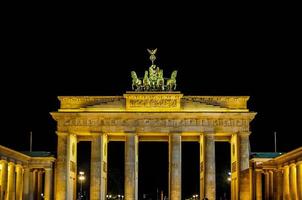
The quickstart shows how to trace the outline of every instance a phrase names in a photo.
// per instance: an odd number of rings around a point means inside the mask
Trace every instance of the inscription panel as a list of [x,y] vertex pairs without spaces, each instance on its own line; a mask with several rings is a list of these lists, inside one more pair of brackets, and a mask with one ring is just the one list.
[[126,98],[126,110],[133,111],[175,111],[180,110],[180,102],[183,95],[179,93],[128,93],[123,96]]

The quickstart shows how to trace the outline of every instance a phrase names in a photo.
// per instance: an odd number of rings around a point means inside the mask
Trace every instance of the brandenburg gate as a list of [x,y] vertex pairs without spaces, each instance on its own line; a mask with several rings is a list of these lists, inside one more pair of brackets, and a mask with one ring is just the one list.
[[125,145],[125,200],[138,200],[138,163],[139,159],[138,150],[138,143],[142,141],[166,141],[169,145],[169,200],[181,200],[182,163],[181,152],[181,142],[186,141],[200,142],[200,198],[206,197],[210,200],[215,200],[215,141],[229,142],[231,146],[231,192],[232,200],[240,199],[240,192],[244,190],[240,180],[240,172],[249,168],[249,145],[250,123],[257,114],[248,110],[247,103],[249,97],[243,96],[185,96],[180,92],[176,91],[176,77],[177,71],[172,72],[171,79],[162,79],[163,83],[158,80],[162,78],[163,71],[154,64],[156,50],[150,51],[152,64],[142,81],[132,71],[132,86],[134,91],[127,92],[122,96],[60,96],[60,110],[50,113],[57,122],[57,133],[58,139],[57,158],[55,174],[55,200],[71,200],[76,198],[77,162],[77,143],[81,141],[91,141],[91,147],[90,200],[105,200],[107,192],[107,144],[111,141],[123,141]]

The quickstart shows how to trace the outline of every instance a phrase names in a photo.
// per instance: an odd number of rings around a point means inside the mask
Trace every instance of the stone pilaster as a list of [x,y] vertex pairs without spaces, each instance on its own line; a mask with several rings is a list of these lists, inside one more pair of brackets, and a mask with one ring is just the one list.
[[52,200],[53,198],[53,172],[52,168],[45,168],[45,173],[44,190],[44,199],[47,200]]
[[29,186],[30,184],[29,190],[30,188],[29,193],[29,198],[30,200],[34,200],[36,196],[37,186],[36,188],[37,184],[37,170],[33,169],[30,172],[30,174],[29,179],[30,177],[29,184],[30,182]]
[[138,136],[133,133],[129,133],[126,137],[125,146],[125,200],[138,200]]
[[16,195],[15,190],[16,192],[15,177],[15,163],[11,162],[9,162],[8,165],[8,179],[7,190],[7,194],[6,199],[9,200],[14,200],[16,199]]
[[273,190],[275,186],[274,185],[274,174],[272,170],[269,170],[268,174],[269,178],[269,199],[273,199],[274,194]]
[[289,175],[289,166],[287,165],[285,166],[284,167],[283,182],[283,200],[290,200],[290,190]]
[[56,181],[55,185],[56,189],[56,194],[55,199],[60,200],[66,200],[67,194],[67,183],[68,179],[67,170],[68,158],[67,143],[68,139],[67,134],[65,135],[62,134],[58,135],[57,150],[56,172]]
[[297,188],[297,180],[296,165],[295,163],[291,163],[289,167],[290,169],[290,177],[289,175],[290,179],[289,181],[290,183],[290,189],[291,199],[298,199]]
[[250,148],[249,137],[249,133],[241,133],[240,136],[240,171],[241,171],[245,170],[249,168],[249,154]]
[[93,200],[104,200],[106,199],[107,187],[107,138],[106,134],[104,134],[100,133],[99,135],[95,136],[93,136],[93,139],[91,145],[91,161],[90,182],[91,182],[90,189],[90,199]]
[[299,200],[302,200],[302,160],[300,162],[299,160],[296,164],[297,168],[297,189]]
[[38,172],[37,183],[37,200],[41,200],[42,196],[41,198],[42,190],[42,180],[43,172],[41,168]]
[[256,172],[256,183],[255,181],[256,192],[255,197],[256,195],[256,200],[262,200],[262,171],[258,170]]
[[283,177],[282,170],[279,169],[275,171],[274,182],[274,199],[278,200],[282,200],[283,184]]
[[216,198],[216,178],[215,173],[216,175],[215,168],[216,170],[215,163],[215,145],[214,134],[207,134],[205,138],[205,181],[204,179],[205,185],[205,197],[206,197],[210,200],[215,200]]
[[269,181],[270,183],[269,179],[270,181],[269,176],[269,172],[267,171],[266,170],[264,174],[265,178],[264,177],[265,181],[265,189],[264,193],[265,195],[264,199],[267,200],[269,200],[269,190],[270,188]]
[[30,185],[30,169],[28,167],[24,167],[24,176],[23,191],[23,199],[25,200],[29,200],[30,198],[29,199]]
[[18,164],[17,166],[16,164],[16,200],[22,200],[23,196],[23,170],[22,166]]
[[[239,186],[240,174],[240,170],[239,161],[240,163],[239,156],[239,137],[237,133],[233,133],[231,139],[231,200],[238,200],[239,198]],[[215,158],[214,161],[212,162],[215,162]]]
[[204,134],[201,134],[200,137],[200,142],[199,140],[200,148],[200,197],[201,199],[205,197],[205,180],[204,182],[205,175],[205,138]]
[[181,200],[181,134],[179,133],[170,133],[169,140],[169,176],[170,180],[169,183],[170,187],[169,188],[170,192],[169,197],[170,200]]
[[56,170],[56,175],[55,181],[56,179],[55,188],[56,186],[55,192],[56,190],[55,199],[58,200],[75,200],[76,196],[75,194],[76,184],[76,171],[77,149],[77,136],[67,133],[57,133],[58,135],[57,151]]
[[7,161],[5,160],[1,160],[0,162],[1,168],[2,166],[1,173],[1,181],[0,186],[1,184],[0,194],[0,198],[1,200],[5,198],[5,196],[7,189],[7,180],[8,168]]

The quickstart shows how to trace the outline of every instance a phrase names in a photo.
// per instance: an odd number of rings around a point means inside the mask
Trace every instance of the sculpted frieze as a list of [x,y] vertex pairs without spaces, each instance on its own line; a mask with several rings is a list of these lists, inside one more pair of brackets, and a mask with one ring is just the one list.
[[135,119],[119,119],[121,118],[113,119],[97,119],[79,118],[74,119],[64,120],[59,120],[59,125],[62,126],[136,126],[134,127],[141,126],[165,126],[169,127],[190,126],[204,126],[217,127],[215,126],[224,127],[242,127],[249,126],[249,119],[198,119],[194,118],[188,119],[160,119],[155,118]]

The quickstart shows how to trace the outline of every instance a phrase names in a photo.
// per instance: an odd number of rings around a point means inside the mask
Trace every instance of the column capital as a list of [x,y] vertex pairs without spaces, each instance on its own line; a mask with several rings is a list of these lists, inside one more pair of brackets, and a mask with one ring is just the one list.
[[8,161],[3,159],[1,159],[0,161],[0,165],[2,163],[8,163]]
[[240,132],[237,134],[241,137],[249,137],[251,133],[250,131],[246,132]]
[[284,169],[289,168],[289,165],[287,164],[286,163],[283,167]]
[[19,168],[23,169],[23,166],[20,164],[15,164],[15,166],[18,170]]
[[101,131],[90,131],[89,134],[91,137],[97,137],[103,135],[107,135],[107,133],[103,131],[99,130]]
[[53,169],[48,167],[43,169],[46,171],[53,171]]
[[56,131],[56,134],[59,136],[68,136],[70,134],[68,132],[64,132]]
[[15,166],[15,163],[11,161],[9,161],[8,164],[8,166]]
[[248,136],[253,132],[249,131],[240,131],[236,132],[239,136]]
[[296,163],[297,166],[302,165],[302,160],[301,160]]

